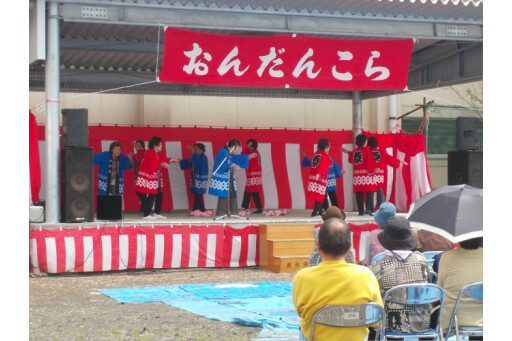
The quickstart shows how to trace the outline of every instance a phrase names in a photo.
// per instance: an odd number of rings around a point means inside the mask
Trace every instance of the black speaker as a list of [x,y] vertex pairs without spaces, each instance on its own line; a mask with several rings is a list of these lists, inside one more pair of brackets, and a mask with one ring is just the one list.
[[97,220],[122,220],[122,195],[97,195]]
[[93,149],[85,147],[66,147],[61,150],[61,222],[93,222]]
[[88,147],[88,109],[62,109],[62,145],[68,147]]
[[483,151],[452,151],[448,153],[448,185],[452,185],[467,184],[474,187],[483,188]]
[[456,119],[457,139],[456,144],[457,150],[474,150],[478,149],[477,138],[477,123],[478,119],[475,117],[457,117]]

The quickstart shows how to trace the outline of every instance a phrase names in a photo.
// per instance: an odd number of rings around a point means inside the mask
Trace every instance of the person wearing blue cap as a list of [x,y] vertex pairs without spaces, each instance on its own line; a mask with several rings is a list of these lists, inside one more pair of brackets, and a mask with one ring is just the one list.
[[387,250],[380,244],[377,236],[382,230],[386,225],[389,219],[396,216],[396,208],[394,204],[390,202],[383,202],[379,207],[374,217],[375,222],[381,227],[371,231],[371,243],[370,247],[371,251],[371,260],[376,255]]

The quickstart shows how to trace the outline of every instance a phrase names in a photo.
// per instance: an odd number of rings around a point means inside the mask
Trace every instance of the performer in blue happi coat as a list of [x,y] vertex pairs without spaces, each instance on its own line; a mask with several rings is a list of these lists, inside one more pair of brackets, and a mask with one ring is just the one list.
[[112,195],[123,194],[124,184],[124,170],[132,169],[132,157],[133,153],[129,153],[128,155],[121,154],[122,147],[120,143],[115,141],[110,144],[109,151],[101,152],[94,155],[93,164],[95,166],[99,165],[98,176],[98,185],[97,190],[99,195]]
[[194,196],[193,211],[198,210],[202,212],[206,211],[204,203],[204,197],[208,184],[208,159],[205,154],[205,145],[202,143],[195,143],[193,148],[189,146],[186,147],[190,150],[194,152],[191,158],[187,159],[182,159],[180,162],[180,169],[191,169],[190,188],[191,194],[192,192]]
[[[342,173],[342,169],[340,165],[331,157],[332,162],[332,166],[328,168],[328,174],[326,190],[326,197],[323,206],[324,211],[329,207],[329,203],[327,198],[327,194],[331,202],[332,206],[335,206],[339,208],[338,197],[337,199],[336,188],[337,190],[336,178],[340,177]],[[311,166],[311,159],[309,159],[303,151],[299,151],[303,157],[302,165],[300,166],[306,168]]]
[[[247,168],[249,156],[247,155],[239,155],[241,145],[240,141],[236,139],[232,139],[220,150],[217,153],[214,161],[212,178],[208,192],[210,194],[218,197],[216,216],[222,216],[228,214],[232,214],[236,215],[238,212],[238,208],[236,186],[234,170],[237,170],[241,168]],[[227,210],[226,205],[228,202],[228,196],[229,198],[229,213]],[[228,194],[228,187],[229,189],[229,195]]]

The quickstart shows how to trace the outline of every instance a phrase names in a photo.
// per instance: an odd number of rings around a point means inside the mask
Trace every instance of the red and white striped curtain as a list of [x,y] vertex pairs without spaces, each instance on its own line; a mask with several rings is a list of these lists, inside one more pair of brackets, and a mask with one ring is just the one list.
[[[160,136],[164,142],[163,154],[170,157],[190,158],[192,153],[186,148],[197,142],[205,143],[211,176],[215,154],[230,140],[236,138],[244,145],[248,139],[255,138],[258,142],[258,147],[261,157],[263,177],[263,190],[261,194],[264,207],[268,209],[313,209],[313,203],[306,199],[306,188],[309,169],[301,167],[302,157],[298,151],[302,150],[311,157],[316,149],[317,141],[323,137],[328,138],[331,144],[330,155],[346,171],[337,181],[337,191],[340,207],[347,211],[356,211],[352,189],[352,165],[347,162],[348,156],[341,151],[342,146],[351,150],[353,145],[352,130],[320,130],[239,128],[241,129],[185,127],[147,127],[101,126],[89,126],[89,146],[94,148],[94,153],[108,150],[110,143],[117,140],[121,143],[125,154],[133,152],[132,142],[139,139],[147,141],[153,136]],[[411,135],[401,133],[393,134],[378,134],[366,131],[367,136],[377,136],[381,149],[386,149],[388,153],[406,161],[409,165],[403,165],[396,169],[389,167],[386,177],[386,199],[396,204],[398,212],[407,212],[411,203],[432,189],[425,150],[424,136],[419,134]],[[189,190],[190,170],[181,171],[178,163],[172,163],[168,171],[163,174],[165,184],[163,210],[188,209],[192,207],[193,197]],[[124,171],[124,210],[138,210],[139,202],[134,190],[134,171]],[[240,206],[246,180],[244,169],[235,172],[239,204]],[[205,199],[206,207],[212,209],[216,207],[217,198],[206,194]],[[39,126],[40,148],[44,148],[44,126]],[[41,150],[41,164],[45,164],[44,156],[45,152]],[[97,168],[94,172],[95,192],[97,181]],[[41,188],[41,197],[44,198],[45,188]]]

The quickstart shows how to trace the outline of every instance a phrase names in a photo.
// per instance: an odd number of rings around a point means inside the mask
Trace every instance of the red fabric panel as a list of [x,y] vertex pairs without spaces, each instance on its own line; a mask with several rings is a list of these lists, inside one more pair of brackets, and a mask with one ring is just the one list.
[[[188,206],[192,208],[193,206],[193,202],[194,198],[193,195],[190,190],[191,170],[192,169],[185,169],[181,171],[184,172],[185,179],[185,183],[187,190]],[[186,146],[190,146],[193,147],[195,142],[193,143],[187,144],[186,142],[182,141],[182,159],[189,159],[193,156],[193,152],[189,151]],[[213,161],[209,160],[209,164]]]
[[145,230],[140,231],[145,235],[146,239],[146,246],[145,263],[145,267],[146,269],[150,269],[154,268],[155,246],[155,234],[154,230],[145,229]]
[[277,189],[279,207],[291,207],[292,203],[291,194],[289,186],[289,180],[287,172],[283,171],[279,171],[286,169],[285,156],[286,152],[285,150],[285,146],[282,142],[278,144],[272,144],[271,150],[272,152],[272,158],[274,165],[274,173]]
[[140,233],[138,228],[122,228],[122,235],[127,235],[128,239],[128,259],[124,261],[126,262],[127,269],[136,269],[137,263],[137,256],[140,251],[137,246],[137,241]]
[[91,256],[93,256],[94,257],[93,262],[93,268],[95,272],[101,271],[105,270],[103,268],[103,253],[102,240],[101,236],[103,231],[101,229],[97,228],[98,229],[88,229],[87,231],[91,232],[91,236],[93,237],[93,250]]
[[[34,253],[30,255],[33,257],[37,257],[37,264],[39,268],[34,270],[38,270],[43,273],[48,272],[47,260],[46,255],[46,243],[44,237],[44,235],[41,230],[33,230],[29,232],[29,239],[35,241],[37,247]],[[32,246],[31,249],[32,251]]]
[[30,174],[31,196],[32,202],[37,202],[39,199],[41,184],[41,169],[39,152],[39,148],[38,129],[37,122],[35,117],[29,109],[29,162]]
[[84,263],[85,259],[84,254],[84,250],[83,235],[79,232],[82,230],[78,230],[74,229],[76,230],[69,230],[70,233],[74,233],[75,256],[75,265],[74,272],[84,272]]
[[115,228],[111,229],[111,251],[112,253],[111,268],[112,272],[120,269],[120,254],[119,239],[120,229],[118,228]]
[[56,270],[59,274],[61,272],[65,272],[66,260],[66,254],[64,238],[67,235],[63,234],[60,234],[55,237],[56,255],[57,261],[57,265]]

